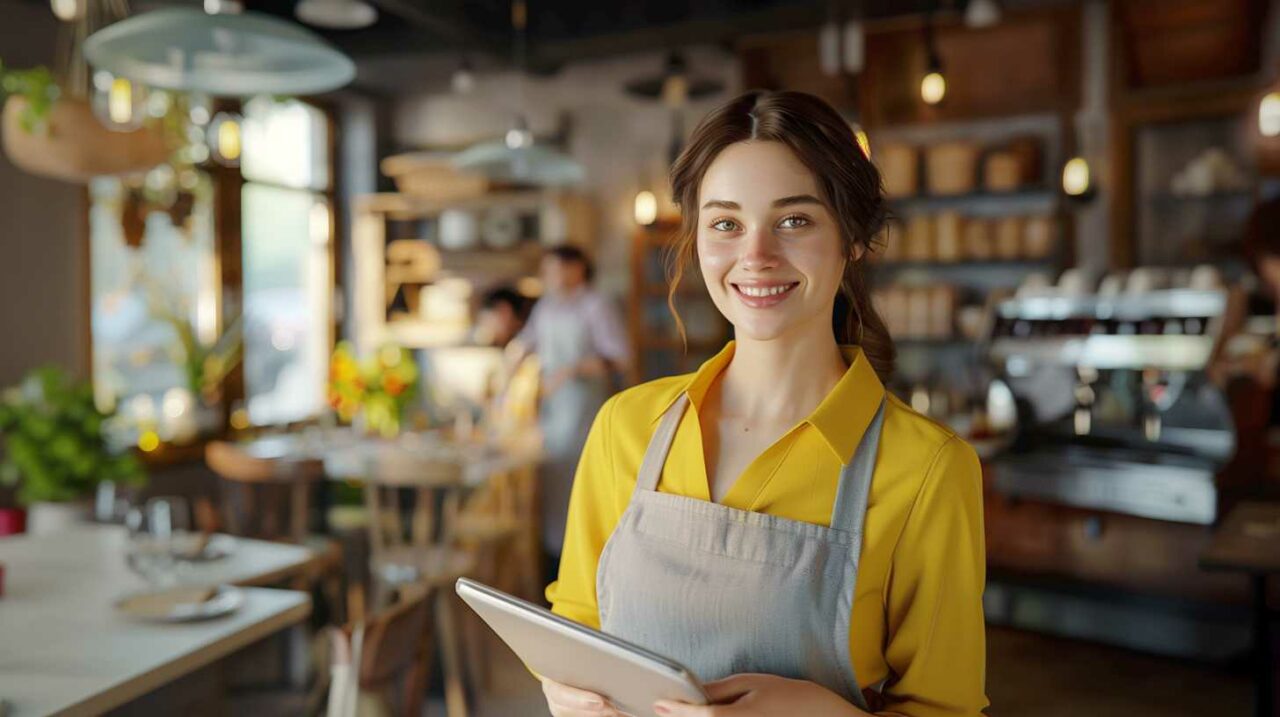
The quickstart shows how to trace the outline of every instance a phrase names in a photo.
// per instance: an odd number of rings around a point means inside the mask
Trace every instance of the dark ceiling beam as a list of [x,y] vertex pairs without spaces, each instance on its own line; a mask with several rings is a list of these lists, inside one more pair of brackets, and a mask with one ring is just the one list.
[[536,36],[531,37],[529,61],[531,68],[559,66],[569,62],[621,54],[667,49],[693,45],[729,44],[740,35],[811,28],[821,25],[826,16],[823,3],[788,5],[734,15],[733,19],[719,18],[698,19],[665,26],[628,30],[582,38],[539,42]]
[[504,34],[483,30],[469,23],[463,18],[427,10],[413,0],[368,0],[383,13],[397,17],[433,38],[448,38],[442,41],[437,39],[438,47],[424,48],[427,55],[436,51],[456,52],[464,50],[496,55],[509,55],[509,43]]

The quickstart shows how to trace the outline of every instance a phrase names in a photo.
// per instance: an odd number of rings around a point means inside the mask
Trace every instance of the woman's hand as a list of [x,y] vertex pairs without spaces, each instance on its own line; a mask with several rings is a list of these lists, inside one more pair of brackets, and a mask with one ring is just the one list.
[[541,681],[544,694],[553,717],[619,717],[619,714],[607,699],[595,693],[573,687],[542,677]]
[[699,706],[664,700],[655,703],[654,710],[665,717],[788,717],[794,715],[807,715],[815,717],[855,717],[869,715],[829,690],[813,682],[791,679],[765,674],[739,674],[707,684],[705,688],[712,704],[707,706]]

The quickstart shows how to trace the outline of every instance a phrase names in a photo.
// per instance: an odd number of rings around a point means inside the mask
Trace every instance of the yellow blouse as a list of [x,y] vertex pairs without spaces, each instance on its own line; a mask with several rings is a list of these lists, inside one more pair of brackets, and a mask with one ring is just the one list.
[[[854,673],[863,687],[884,681],[884,701],[877,709],[910,717],[979,714],[989,704],[985,694],[985,635],[981,596],[986,582],[980,464],[972,448],[943,426],[923,417],[889,394],[867,511],[863,546],[852,611],[850,642]],[[598,629],[596,578],[598,558],[630,499],[643,454],[659,418],[680,392],[688,392],[691,406],[680,423],[657,490],[708,501],[709,490],[698,415],[708,390],[732,359],[733,342],[693,374],[663,378],[625,390],[608,400],[596,417],[578,467],[572,492],[559,579],[546,588],[554,612]],[[869,363],[857,347],[842,347],[850,368],[812,414],[757,456],[721,501],[727,506],[828,526],[841,466],[849,460],[886,392]]]

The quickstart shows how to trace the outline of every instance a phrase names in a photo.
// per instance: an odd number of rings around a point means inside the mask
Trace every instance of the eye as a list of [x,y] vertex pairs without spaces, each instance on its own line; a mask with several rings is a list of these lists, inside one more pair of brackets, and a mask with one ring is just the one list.
[[778,227],[785,229],[799,229],[813,224],[806,216],[795,214],[797,215],[789,215],[785,217],[779,222]]
[[738,226],[737,223],[731,219],[723,218],[715,221],[710,224],[710,228],[717,231],[726,232],[737,230]]

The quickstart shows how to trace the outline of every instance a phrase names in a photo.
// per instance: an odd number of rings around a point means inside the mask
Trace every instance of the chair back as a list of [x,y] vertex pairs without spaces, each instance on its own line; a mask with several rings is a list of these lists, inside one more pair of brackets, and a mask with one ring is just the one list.
[[226,531],[235,535],[268,540],[302,543],[307,536],[311,485],[323,477],[323,464],[319,459],[262,458],[251,455],[237,444],[223,441],[212,441],[205,448],[206,465],[221,479],[222,505]]
[[399,601],[362,622],[334,632],[333,663],[327,717],[356,717],[361,693],[372,693],[382,697],[395,714],[421,716],[428,678],[431,649],[430,613],[427,590],[402,589]]

